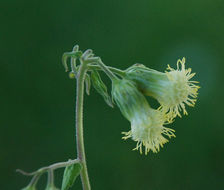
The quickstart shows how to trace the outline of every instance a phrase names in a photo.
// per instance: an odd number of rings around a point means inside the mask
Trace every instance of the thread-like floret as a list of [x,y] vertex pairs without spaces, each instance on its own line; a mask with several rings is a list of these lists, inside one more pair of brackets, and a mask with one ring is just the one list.
[[145,149],[144,151],[146,155],[150,150],[155,153],[157,153],[164,144],[168,142],[168,139],[164,137],[166,136],[170,138],[175,137],[174,130],[163,126],[165,123],[166,118],[164,114],[157,110],[151,108],[146,112],[141,114],[141,118],[135,116],[131,122],[131,130],[128,132],[123,132],[124,136],[123,139],[126,139],[131,138],[135,141],[137,142],[136,148],[132,149],[135,150],[139,150],[141,154],[143,151],[143,146]]
[[181,116],[180,111],[182,110],[184,114],[188,114],[187,113],[185,106],[186,103],[189,106],[194,106],[195,104],[198,93],[199,86],[198,86],[194,84],[199,82],[195,81],[191,81],[191,79],[195,74],[196,73],[191,73],[191,68],[185,69],[185,58],[181,59],[183,60],[178,60],[177,63],[177,70],[171,68],[168,64],[168,68],[169,72],[166,72],[167,77],[169,81],[167,86],[163,91],[162,97],[158,97],[161,104],[161,108],[168,111],[171,115],[176,116],[177,114],[180,118]]

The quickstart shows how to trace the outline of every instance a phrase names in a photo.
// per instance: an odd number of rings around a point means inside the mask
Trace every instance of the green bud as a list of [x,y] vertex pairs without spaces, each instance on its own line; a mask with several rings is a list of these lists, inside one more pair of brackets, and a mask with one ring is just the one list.
[[74,71],[70,71],[72,72],[69,72],[69,77],[70,79],[74,79],[76,76],[75,72]]

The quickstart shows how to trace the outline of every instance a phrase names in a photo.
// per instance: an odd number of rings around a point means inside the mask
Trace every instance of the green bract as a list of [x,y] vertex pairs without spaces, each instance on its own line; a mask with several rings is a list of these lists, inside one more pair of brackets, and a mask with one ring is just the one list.
[[130,80],[123,79],[121,80],[115,80],[113,81],[112,90],[112,96],[116,103],[120,109],[123,115],[130,121],[134,118],[137,112],[144,112],[149,109],[149,105],[147,101],[144,96],[140,93],[136,87],[135,83]]

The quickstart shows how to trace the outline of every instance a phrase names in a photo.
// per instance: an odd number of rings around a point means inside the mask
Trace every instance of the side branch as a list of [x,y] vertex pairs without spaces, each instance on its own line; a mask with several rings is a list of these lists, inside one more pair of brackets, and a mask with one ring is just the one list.
[[73,160],[68,160],[67,162],[63,162],[55,163],[49,166],[43,167],[33,172],[31,172],[29,173],[19,169],[16,170],[16,172],[18,172],[22,174],[27,176],[31,176],[35,175],[39,173],[43,173],[48,171],[50,170],[54,170],[56,169],[65,167],[76,163],[80,163],[80,160],[79,159],[75,159]]

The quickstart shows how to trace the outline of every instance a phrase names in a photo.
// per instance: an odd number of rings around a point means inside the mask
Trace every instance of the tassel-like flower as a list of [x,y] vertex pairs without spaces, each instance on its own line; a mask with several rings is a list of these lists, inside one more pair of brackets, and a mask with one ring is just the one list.
[[131,138],[137,142],[136,148],[133,150],[140,150],[140,153],[142,153],[142,147],[145,146],[145,155],[151,150],[154,152],[158,152],[163,145],[169,141],[163,136],[167,136],[170,138],[175,137],[173,129],[167,128],[163,126],[166,121],[166,117],[165,113],[158,110],[152,109],[149,105],[143,94],[138,90],[134,82],[126,79],[118,80],[113,81],[112,94],[113,98],[120,109],[125,118],[131,122],[131,130],[128,132],[123,132],[124,136],[123,139]]
[[168,64],[168,69],[165,73],[159,72],[155,70],[150,69],[142,65],[135,65],[127,69],[127,78],[131,80],[135,81],[139,89],[143,94],[151,96],[158,100],[161,105],[160,110],[164,111],[168,116],[167,120],[170,121],[177,116],[181,117],[181,110],[184,114],[188,114],[185,108],[185,104],[189,106],[194,106],[195,104],[198,92],[199,86],[195,85],[196,81],[191,81],[191,79],[196,73],[191,73],[191,69],[185,69],[185,58],[182,59],[177,61],[177,70],[173,69]]

